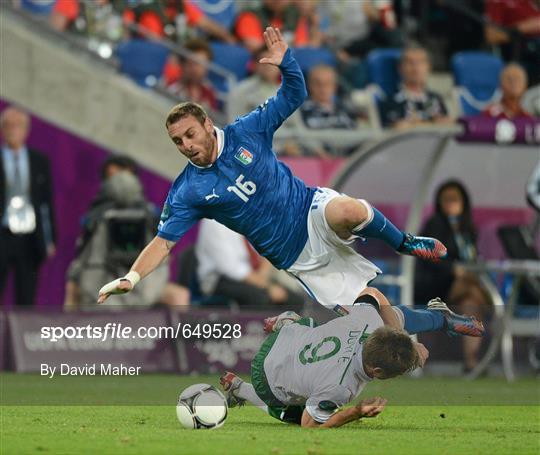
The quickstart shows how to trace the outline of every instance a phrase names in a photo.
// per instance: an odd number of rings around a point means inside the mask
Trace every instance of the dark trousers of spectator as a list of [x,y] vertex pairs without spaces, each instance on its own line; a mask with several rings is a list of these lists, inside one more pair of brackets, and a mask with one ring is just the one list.
[[0,228],[0,297],[5,289],[9,272],[14,270],[15,283],[16,305],[21,306],[33,306],[35,295],[40,262],[36,259],[35,238],[34,234],[15,235],[5,228]]
[[226,277],[222,276],[219,280],[215,289],[214,294],[234,300],[242,307],[249,307],[256,308],[274,306],[278,306],[285,310],[301,311],[304,301],[301,295],[287,289],[288,297],[286,302],[282,304],[274,304],[271,300],[269,293],[264,289],[258,287],[247,283],[230,279]]

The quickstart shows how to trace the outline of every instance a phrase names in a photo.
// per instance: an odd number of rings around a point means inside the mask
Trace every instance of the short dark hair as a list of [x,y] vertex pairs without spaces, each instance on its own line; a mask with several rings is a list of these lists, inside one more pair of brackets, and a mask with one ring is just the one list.
[[411,339],[405,331],[386,326],[377,329],[368,337],[363,346],[362,357],[363,363],[371,368],[381,368],[383,376],[380,378],[392,378],[413,370],[419,365],[419,359],[418,354]]
[[173,107],[169,112],[167,116],[165,124],[166,128],[183,118],[191,115],[197,119],[202,126],[208,116],[206,112],[202,106],[196,103],[192,102],[183,102]]
[[103,163],[101,167],[101,179],[104,180],[107,175],[107,169],[111,166],[116,166],[128,171],[136,175],[138,171],[138,166],[136,161],[130,157],[126,155],[112,155],[106,159]]
[[204,52],[207,56],[210,61],[213,57],[213,53],[211,48],[206,40],[198,38],[193,38],[185,43],[185,48],[189,51],[194,53],[197,52]]

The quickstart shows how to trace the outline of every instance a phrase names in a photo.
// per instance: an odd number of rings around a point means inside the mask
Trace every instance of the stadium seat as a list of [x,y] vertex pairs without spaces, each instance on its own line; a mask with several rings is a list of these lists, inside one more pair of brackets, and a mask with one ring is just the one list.
[[[248,74],[248,65],[251,58],[251,55],[247,49],[241,46],[228,44],[220,42],[212,42],[211,47],[213,55],[213,63],[232,73],[238,81],[244,79]],[[225,77],[213,71],[209,71],[209,78],[213,86],[220,92],[228,92],[229,88]]]
[[455,54],[452,58],[451,65],[456,87],[453,92],[464,115],[476,115],[482,111],[486,106],[496,100],[498,96],[499,76],[503,66],[502,61],[497,57],[485,52],[466,51]]
[[236,17],[237,11],[235,0],[198,0],[197,5],[205,14],[209,18],[217,22],[227,29],[230,30]]
[[[506,376],[511,380],[514,376],[514,363],[513,338],[520,337],[537,337],[540,326],[540,278],[536,276],[518,277],[508,274],[503,281],[503,294],[506,302],[513,301],[514,305],[506,308],[504,322],[501,326],[501,355]],[[508,225],[499,227],[497,233],[507,255],[513,260],[536,261],[540,260],[534,241],[535,236],[528,226]],[[533,359],[537,359],[536,344],[529,344],[529,359],[533,364]]]
[[391,96],[397,90],[400,80],[400,76],[398,70],[398,62],[402,52],[398,49],[375,49],[369,53],[367,57],[368,73],[370,83],[375,85],[379,92],[377,96],[380,99],[386,96]]
[[307,75],[313,66],[320,64],[324,64],[336,67],[336,59],[333,53],[326,49],[322,48],[302,47],[302,48],[293,48],[294,55],[303,73]]
[[20,4],[22,9],[32,14],[42,16],[49,16],[53,10],[56,0],[22,0]]
[[158,81],[162,75],[163,69],[170,51],[166,46],[156,42],[139,39],[134,39],[121,43],[116,50],[116,55],[120,62],[120,72],[126,74],[139,85],[146,88],[153,87]]

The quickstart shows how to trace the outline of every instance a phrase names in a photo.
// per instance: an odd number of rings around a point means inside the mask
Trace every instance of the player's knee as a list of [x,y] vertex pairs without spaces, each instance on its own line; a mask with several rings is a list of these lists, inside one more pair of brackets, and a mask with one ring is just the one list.
[[355,199],[347,197],[340,201],[339,209],[340,213],[341,222],[350,228],[353,228],[361,223],[367,219],[368,213],[367,209],[362,203]]
[[387,301],[382,293],[377,289],[372,287],[368,287],[363,290],[355,301],[355,303],[360,303],[369,304],[375,307],[379,311],[381,305],[384,305]]

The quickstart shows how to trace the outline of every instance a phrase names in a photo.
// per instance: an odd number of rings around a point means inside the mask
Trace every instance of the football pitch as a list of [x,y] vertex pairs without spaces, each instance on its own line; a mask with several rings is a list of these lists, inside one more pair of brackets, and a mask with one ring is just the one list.
[[470,382],[461,379],[409,378],[373,382],[367,386],[361,397],[380,395],[390,400],[387,408],[378,418],[361,420],[337,429],[304,429],[278,422],[252,406],[231,409],[223,427],[216,430],[184,430],[176,420],[175,407],[178,394],[189,385],[200,382],[217,385],[218,376],[148,375],[118,378],[95,376],[47,378],[34,375],[19,375],[7,373],[1,375],[0,453],[4,455],[25,453],[78,453],[153,454],[165,453],[188,454],[369,454],[399,453],[490,454],[540,454],[540,389],[537,379],[527,378],[510,384],[501,379],[488,378]]

